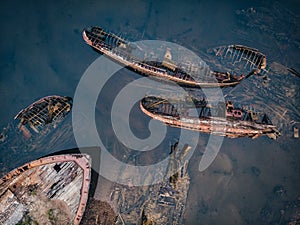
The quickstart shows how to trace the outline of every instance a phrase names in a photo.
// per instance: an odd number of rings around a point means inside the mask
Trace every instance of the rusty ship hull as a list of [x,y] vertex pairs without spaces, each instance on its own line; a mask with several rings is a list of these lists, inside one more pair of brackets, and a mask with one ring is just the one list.
[[[182,86],[191,87],[206,87],[210,88],[215,87],[223,87],[234,86],[240,83],[245,77],[244,75],[239,76],[231,74],[227,72],[219,72],[210,70],[208,74],[197,77],[190,75],[183,70],[172,63],[156,62],[154,66],[152,62],[144,61],[136,57],[131,54],[132,47],[130,43],[114,34],[105,31],[99,27],[92,27],[92,28],[84,30],[82,35],[86,43],[99,52],[105,55],[114,61],[140,74],[160,79],[174,82]],[[204,79],[205,76],[209,76],[209,79]]]
[[26,164],[12,171],[0,179],[0,224],[16,224],[24,222],[31,222],[27,224],[48,224],[54,222],[57,224],[72,224],[79,225],[84,212],[88,197],[91,172],[91,160],[88,154],[70,154],[66,155],[60,155],[45,157]]
[[[274,125],[272,125],[270,121],[256,122],[252,120],[243,120],[239,118],[241,116],[236,116],[230,115],[226,110],[226,117],[222,117],[206,115],[198,116],[199,117],[194,116],[182,115],[176,109],[173,105],[164,99],[159,98],[151,96],[148,96],[140,101],[140,107],[141,111],[147,115],[152,118],[160,121],[170,126],[180,128],[197,131],[204,133],[213,134],[232,138],[243,137],[247,137],[256,138],[260,136],[266,135],[271,138],[276,139],[280,134]],[[149,102],[151,102],[151,105],[155,105],[156,108],[149,107]],[[239,112],[240,114],[240,110],[235,110],[234,113]]]

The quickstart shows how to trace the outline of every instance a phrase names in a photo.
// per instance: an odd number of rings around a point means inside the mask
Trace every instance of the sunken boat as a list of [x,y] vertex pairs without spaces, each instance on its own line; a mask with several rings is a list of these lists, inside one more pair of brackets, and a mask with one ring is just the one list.
[[71,111],[72,105],[72,98],[61,96],[53,95],[44,97],[32,103],[28,106],[22,109],[0,132],[0,178],[15,167],[14,165],[19,166],[34,159],[33,157],[40,157],[43,155],[50,154],[55,149],[65,149],[74,143],[72,129],[71,117],[67,117]]
[[[194,68],[192,72],[188,70],[181,64],[186,64],[181,62],[177,63],[172,60],[172,53],[170,49],[166,48],[164,57],[160,62],[156,60],[155,61],[147,60],[137,56],[142,54],[134,54],[133,51],[140,50],[143,48],[124,39],[99,27],[92,27],[83,31],[83,38],[87,44],[99,52],[105,55],[111,59],[124,66],[143,75],[174,82],[182,86],[193,87],[223,87],[234,86],[240,83],[244,79],[249,76],[256,73],[256,70],[249,71],[247,74],[242,74],[238,75],[231,72],[216,71],[212,70],[206,65],[189,66]],[[242,59],[245,59],[249,61],[253,60],[257,60],[257,53],[260,52],[245,46],[232,46],[227,50],[235,53],[238,52]],[[262,60],[252,64],[263,68],[266,58],[262,56]],[[248,59],[251,55],[252,59]]]
[[[258,113],[253,110],[245,108],[235,108],[231,101],[227,101],[226,104],[220,103],[213,106],[204,99],[200,100],[194,98],[182,99],[183,100],[175,99],[168,100],[165,98],[150,96],[145,96],[140,102],[140,108],[145,114],[170,126],[175,127],[197,131],[205,133],[209,133],[222,136],[226,136],[231,138],[246,137],[256,138],[265,135],[275,140],[280,134],[267,115]],[[192,110],[196,109],[196,113]]]
[[219,60],[214,62],[214,65],[218,64],[224,66],[226,70],[232,73],[234,71],[238,71],[241,73],[247,74],[245,78],[246,78],[254,74],[264,75],[268,73],[266,56],[261,52],[257,49],[241,45],[226,45],[220,46],[207,50],[217,57],[214,58]]
[[88,197],[91,173],[91,160],[89,155],[85,154],[69,154],[65,155],[58,155],[41,158],[26,164],[12,171],[0,179],[0,224],[6,225],[19,224],[70,224],[79,225],[84,212]]
[[72,105],[72,99],[71,97],[52,95],[54,96],[47,96],[40,99],[19,112],[14,118],[14,119],[19,121],[18,127],[20,131],[24,134],[24,136],[28,138],[32,136],[32,131],[38,133],[42,131],[47,126],[56,127],[59,122],[71,111]]

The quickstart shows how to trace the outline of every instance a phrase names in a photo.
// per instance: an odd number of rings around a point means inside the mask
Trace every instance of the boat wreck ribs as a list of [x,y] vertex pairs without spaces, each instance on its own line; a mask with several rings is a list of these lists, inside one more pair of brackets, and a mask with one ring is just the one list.
[[99,27],[92,27],[83,31],[83,38],[88,45],[122,65],[143,75],[171,81],[175,82],[183,86],[194,87],[221,87],[234,86],[240,83],[245,78],[245,74],[238,75],[225,72],[213,71],[206,65],[205,71],[201,67],[195,68],[199,71],[196,74],[188,72],[179,65],[171,60],[171,50],[167,48],[162,62],[158,62],[146,61],[132,54],[132,49],[143,49],[134,44],[121,38],[114,34],[106,31]]
[[264,74],[268,73],[266,56],[261,52],[257,49],[241,45],[229,45],[227,46],[221,46],[208,50],[208,52],[211,52],[221,60],[221,64],[228,67],[229,72],[234,71],[238,71],[246,73],[246,78],[254,74],[264,75]]
[[[211,133],[216,135],[225,136],[232,138],[243,137],[248,137],[255,138],[259,136],[266,135],[271,138],[276,139],[280,134],[279,132],[269,119],[266,114],[260,115],[253,111],[245,109],[234,108],[233,104],[229,101],[225,104],[218,104],[214,110],[212,110],[212,106],[208,105],[204,99],[200,100],[193,99],[180,101],[171,102],[163,98],[151,96],[145,96],[140,102],[140,108],[145,114],[170,126],[197,131],[205,133]],[[197,109],[197,115],[190,115],[190,109],[195,108]],[[215,116],[212,116],[212,112],[214,112]]]
[[24,136],[28,138],[32,136],[30,130],[32,130],[36,133],[39,133],[47,124],[51,124],[54,128],[59,121],[67,114],[71,111],[72,105],[72,97],[58,96],[54,95],[52,96],[48,96],[40,99],[19,112],[14,118],[15,120],[19,120],[18,128],[23,132]]

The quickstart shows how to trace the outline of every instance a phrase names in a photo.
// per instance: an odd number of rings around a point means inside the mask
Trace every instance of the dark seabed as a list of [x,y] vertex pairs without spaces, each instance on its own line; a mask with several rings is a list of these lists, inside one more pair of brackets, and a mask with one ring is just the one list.
[[[251,105],[257,110],[266,112],[283,135],[276,140],[272,140],[267,137],[260,137],[254,140],[245,138],[233,139],[225,138],[219,154],[211,166],[203,172],[199,172],[198,167],[208,136],[201,134],[199,144],[189,163],[190,185],[185,213],[184,224],[285,224],[297,218],[300,220],[300,154],[299,139],[293,138],[293,128],[300,125],[300,78],[289,72],[286,68],[293,68],[300,72],[300,4],[297,0],[291,1],[187,1],[136,1],[62,1],[58,3],[34,1],[24,1],[2,2],[0,12],[0,22],[2,32],[0,46],[0,127],[4,128],[13,123],[14,116],[23,108],[42,97],[49,95],[61,95],[73,97],[79,80],[87,68],[100,55],[83,42],[81,33],[83,28],[91,26],[100,26],[133,41],[152,39],[162,40],[176,43],[193,51],[209,64],[213,66],[214,58],[207,50],[221,45],[240,44],[256,48],[266,54],[269,68],[268,80],[264,81],[261,77],[253,76],[233,88],[223,89],[224,96],[240,105]],[[72,129],[71,113],[56,129],[46,136],[41,135],[29,140],[23,140],[17,130],[11,130],[6,141],[0,144],[0,170],[1,174],[36,158],[62,150],[76,147]],[[107,91],[98,98],[96,113],[97,128],[101,136],[111,140],[114,132],[107,122],[110,115],[111,100],[122,86],[141,76],[129,71],[121,71],[122,79],[115,78],[106,87]],[[149,119],[138,110],[137,106],[132,112],[131,124],[133,132],[143,139],[150,134],[146,127]],[[149,152],[151,158],[158,155],[157,160],[168,155],[168,145],[178,138],[178,130],[171,128],[162,144],[154,151]],[[142,155],[141,160],[148,162]],[[113,152],[117,158],[119,153]],[[120,155],[126,154],[121,151]]]

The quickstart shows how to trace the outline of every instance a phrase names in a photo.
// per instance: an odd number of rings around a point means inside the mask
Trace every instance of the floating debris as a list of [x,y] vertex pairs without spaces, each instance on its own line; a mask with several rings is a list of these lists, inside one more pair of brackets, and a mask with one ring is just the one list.
[[69,113],[72,107],[72,97],[52,96],[47,96],[35,102],[26,108],[22,110],[16,115],[14,119],[18,119],[20,121],[18,127],[25,137],[30,138],[31,134],[30,129],[37,133],[38,133],[48,124],[52,124],[54,128],[66,114]]
[[299,131],[298,127],[295,126],[294,129],[294,138],[299,138]]
[[91,172],[91,160],[88,154],[71,154],[67,155],[61,155],[51,156],[39,159],[26,164],[12,171],[0,179],[0,224],[22,224],[26,221],[30,224],[70,224],[79,225],[84,212],[88,197]]
[[143,52],[139,55],[145,54],[142,47],[139,46],[124,40],[116,35],[105,31],[99,27],[92,27],[83,31],[83,38],[86,42],[89,45],[101,53],[107,56],[121,64],[143,75],[154,77],[175,82],[183,86],[196,87],[221,87],[234,86],[240,83],[245,77],[242,73],[240,76],[226,72],[213,71],[205,64],[197,66],[189,65],[189,68],[193,71],[185,72],[190,70],[184,69],[180,64],[185,64],[186,62],[175,63],[172,59],[171,49],[166,48],[164,57],[161,62],[144,60],[131,53],[133,49],[139,49]]
[[[275,140],[280,133],[272,123],[266,114],[259,114],[252,110],[244,108],[235,108],[231,102],[229,101],[225,104],[220,103],[214,106],[208,104],[205,99],[199,100],[193,99],[182,101],[177,100],[173,102],[163,98],[152,96],[145,96],[140,102],[140,108],[145,114],[153,118],[161,121],[171,126],[198,131],[205,133],[211,133],[222,136],[226,136],[231,138],[244,137],[249,137],[256,138],[259,136],[266,135]],[[194,108],[198,110],[196,115],[190,110]]]
[[293,74],[300,78],[300,73],[294,69],[292,68],[288,68],[287,70]]

